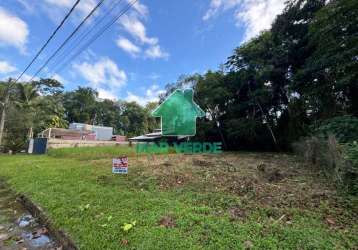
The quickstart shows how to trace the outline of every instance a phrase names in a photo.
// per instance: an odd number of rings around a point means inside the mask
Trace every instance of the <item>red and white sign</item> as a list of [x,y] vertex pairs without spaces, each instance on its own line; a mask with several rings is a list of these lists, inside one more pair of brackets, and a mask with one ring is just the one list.
[[128,157],[126,156],[122,156],[124,157],[113,158],[112,165],[112,173],[117,174],[127,174],[128,172]]

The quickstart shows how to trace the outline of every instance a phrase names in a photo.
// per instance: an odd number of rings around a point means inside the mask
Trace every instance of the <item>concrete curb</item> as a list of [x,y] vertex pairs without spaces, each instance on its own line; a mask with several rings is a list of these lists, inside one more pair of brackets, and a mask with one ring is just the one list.
[[39,223],[44,225],[48,230],[51,236],[61,245],[63,250],[78,250],[79,248],[75,245],[74,241],[70,238],[68,234],[62,230],[57,229],[54,225],[41,207],[37,205],[33,202],[24,194],[20,194],[15,191],[8,185],[4,179],[0,178],[0,186],[6,188],[11,192],[15,194],[16,200],[23,205],[25,209],[29,211],[29,212],[33,217],[38,219]]
[[30,212],[32,216],[38,219],[41,224],[45,225],[47,229],[48,229],[50,234],[63,248],[63,250],[78,250],[77,246],[75,244],[71,238],[62,230],[57,229],[50,220],[42,208],[31,201],[28,197],[23,194],[19,194],[18,196],[17,194],[17,200]]

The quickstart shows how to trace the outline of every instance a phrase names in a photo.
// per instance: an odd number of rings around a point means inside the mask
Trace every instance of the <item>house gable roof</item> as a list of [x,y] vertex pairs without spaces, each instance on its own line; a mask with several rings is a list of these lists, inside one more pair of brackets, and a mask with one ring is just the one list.
[[193,98],[193,91],[192,89],[188,89],[184,90],[177,89],[169,95],[156,109],[152,111],[152,115],[156,117],[161,117],[162,115],[166,115],[168,106],[177,105],[181,106],[190,104],[195,114],[195,118],[197,117],[201,117],[205,116],[205,112],[196,104]]

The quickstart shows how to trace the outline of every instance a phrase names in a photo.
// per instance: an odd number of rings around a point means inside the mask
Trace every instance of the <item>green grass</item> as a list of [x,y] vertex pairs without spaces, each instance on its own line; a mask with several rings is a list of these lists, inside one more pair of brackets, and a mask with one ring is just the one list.
[[[327,225],[324,220],[326,209],[323,204],[314,209],[301,209],[293,207],[281,207],[269,204],[266,206],[258,202],[252,194],[240,195],[227,191],[226,186],[231,183],[223,183],[223,187],[216,182],[211,182],[211,176],[217,176],[214,170],[206,170],[195,168],[182,159],[181,168],[176,169],[176,161],[167,156],[165,161],[174,165],[163,167],[157,159],[136,158],[133,148],[123,147],[104,147],[102,148],[83,148],[51,150],[47,156],[29,156],[25,155],[7,156],[0,156],[0,176],[5,178],[13,188],[28,195],[43,208],[57,226],[68,232],[81,249],[243,249],[250,241],[254,249],[352,249],[358,246],[357,227],[354,223],[340,228],[333,228]],[[125,154],[131,156],[129,160],[129,176],[111,175],[111,157]],[[158,222],[164,216],[169,216],[175,220],[175,226],[171,228],[160,226]],[[234,207],[246,212],[246,216],[232,220],[228,211]],[[188,173],[192,174],[184,184],[172,183],[173,178],[179,178]],[[136,225],[128,233],[122,230],[122,225],[136,220]],[[348,218],[354,217],[354,211],[345,210]],[[283,214],[289,215],[290,220],[279,219]],[[237,154],[243,161],[250,156]],[[253,155],[254,160],[260,161],[259,155]],[[161,182],[171,184],[163,188]]]
[[102,147],[84,147],[72,148],[50,149],[47,155],[57,158],[69,158],[81,160],[89,160],[100,159],[110,157],[115,157],[123,155],[134,156],[136,153],[135,146],[131,147],[125,146],[106,146]]

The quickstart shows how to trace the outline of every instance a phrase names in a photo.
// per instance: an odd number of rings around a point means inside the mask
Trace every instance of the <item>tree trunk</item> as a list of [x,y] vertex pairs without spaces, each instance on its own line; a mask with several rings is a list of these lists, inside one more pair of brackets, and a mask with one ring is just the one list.
[[216,123],[218,130],[219,133],[223,144],[224,149],[227,149],[227,145],[221,129],[220,124],[217,120]]
[[4,102],[1,116],[0,127],[0,147],[2,144],[3,137],[5,124],[6,115],[6,111],[7,105],[9,101],[9,90],[8,90],[5,98],[5,102]]
[[224,149],[227,149],[227,145],[224,137],[220,126],[220,122],[217,119],[216,115],[212,114],[214,113],[210,111],[211,109],[207,106],[206,105],[206,109],[210,114],[210,115],[215,122],[216,124],[217,129],[222,141]]
[[278,148],[277,140],[272,129],[264,112],[262,108],[262,107],[259,102],[256,98],[256,97],[252,95],[252,93],[251,89],[250,84],[248,85],[249,89],[250,96],[252,96],[256,105],[258,106],[260,110],[262,115],[261,116],[266,119],[266,125],[270,133],[274,143],[276,149],[279,151],[279,146]]
[[28,135],[28,139],[32,139],[33,137],[33,128],[32,125],[29,129]]
[[262,115],[266,120],[266,125],[270,133],[274,143],[277,150],[279,150],[278,143],[277,145],[277,140],[271,127],[269,124],[269,122],[261,106],[258,101],[256,102],[262,114]]

